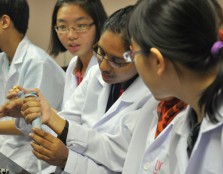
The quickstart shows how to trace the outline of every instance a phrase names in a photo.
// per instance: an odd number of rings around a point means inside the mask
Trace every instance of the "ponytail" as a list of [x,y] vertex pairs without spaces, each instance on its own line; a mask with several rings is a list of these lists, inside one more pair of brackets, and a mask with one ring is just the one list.
[[200,97],[199,104],[200,108],[203,108],[204,106],[204,112],[205,112],[212,123],[216,123],[220,120],[218,118],[223,116],[221,116],[218,111],[219,103],[223,97],[223,42],[221,41],[215,42],[211,50],[211,58],[213,59],[217,59],[220,61],[217,61],[220,66],[219,65],[219,70],[215,80],[214,81],[202,94],[201,99]]

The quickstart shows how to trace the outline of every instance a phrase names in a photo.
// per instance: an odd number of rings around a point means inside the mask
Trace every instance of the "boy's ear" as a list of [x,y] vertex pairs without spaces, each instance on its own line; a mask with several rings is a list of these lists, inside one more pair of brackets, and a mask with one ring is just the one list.
[[166,61],[164,57],[160,51],[156,48],[152,47],[150,50],[151,54],[153,55],[156,60],[156,62],[157,74],[160,75],[163,73],[164,73],[164,72],[166,68]]
[[5,29],[8,28],[11,22],[11,20],[9,16],[7,15],[3,15],[0,20],[1,26],[1,28]]

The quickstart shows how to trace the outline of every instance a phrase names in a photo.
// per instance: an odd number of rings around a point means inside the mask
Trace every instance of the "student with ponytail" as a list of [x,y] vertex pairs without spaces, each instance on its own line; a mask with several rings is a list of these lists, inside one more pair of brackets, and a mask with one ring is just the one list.
[[221,174],[223,170],[223,138],[223,58],[223,41],[221,28],[223,19],[222,10],[216,0],[145,0],[139,2],[132,14],[129,25],[129,30],[132,41],[131,51],[124,54],[124,57],[132,59],[136,65],[137,71],[151,91],[155,98],[165,98],[171,96],[178,98],[188,104],[186,111],[180,114],[169,128],[163,132],[164,136],[159,141],[158,145],[151,144],[145,151],[143,159],[137,173],[195,174]]

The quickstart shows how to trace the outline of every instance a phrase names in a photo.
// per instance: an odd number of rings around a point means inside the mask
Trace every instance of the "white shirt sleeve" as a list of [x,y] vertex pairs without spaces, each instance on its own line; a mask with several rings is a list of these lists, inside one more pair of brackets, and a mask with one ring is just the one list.
[[[123,167],[127,151],[135,124],[138,121],[136,116],[139,111],[134,111],[130,114],[126,114],[120,122],[115,125],[110,125],[111,129],[109,129],[109,124],[104,125],[98,129],[94,129],[69,121],[69,127],[66,144],[69,149],[75,153],[70,153],[67,160],[67,165],[74,165],[73,163],[83,159],[78,159],[83,157],[87,157],[95,162],[99,166],[103,166],[110,169],[110,171],[117,172],[121,172]],[[76,153],[83,155],[84,156],[79,156],[74,160]]]
[[69,150],[69,159],[70,159],[67,163],[64,169],[64,172],[62,173],[69,173],[86,174],[114,174],[115,172],[110,171],[110,170],[103,166],[98,164],[88,157],[84,156],[81,154],[75,152],[71,150]]

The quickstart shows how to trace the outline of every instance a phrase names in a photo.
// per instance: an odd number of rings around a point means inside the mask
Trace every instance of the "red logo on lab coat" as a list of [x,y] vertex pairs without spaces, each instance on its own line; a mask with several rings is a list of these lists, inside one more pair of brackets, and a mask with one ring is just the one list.
[[162,166],[163,162],[162,162],[158,160],[157,160],[155,168],[153,172],[153,174],[158,174],[158,173],[160,170]]

